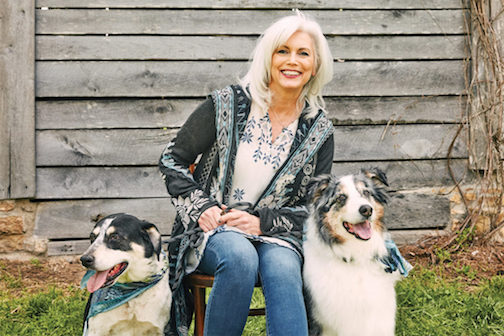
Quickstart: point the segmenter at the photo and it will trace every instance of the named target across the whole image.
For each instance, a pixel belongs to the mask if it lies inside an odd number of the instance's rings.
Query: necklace
[[[284,121],[280,118],[277,112],[275,112],[271,109],[269,109],[270,115],[270,116],[274,116],[274,118],[279,125],[281,126],[282,130],[287,128],[293,121],[299,117],[299,113],[297,108],[295,114],[296,115],[294,119],[292,117],[288,118]],[[272,121],[271,119],[270,117],[270,121]]]

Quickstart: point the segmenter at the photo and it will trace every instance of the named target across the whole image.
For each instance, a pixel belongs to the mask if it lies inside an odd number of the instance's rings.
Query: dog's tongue
[[[92,276],[91,276],[87,282],[87,287],[88,291],[92,293],[102,287],[106,281],[109,270],[105,270],[107,271],[98,271]]]
[[[360,238],[364,240],[367,240],[371,238],[371,227],[370,222],[366,220],[366,221],[357,224],[353,224],[353,228],[356,235]]]

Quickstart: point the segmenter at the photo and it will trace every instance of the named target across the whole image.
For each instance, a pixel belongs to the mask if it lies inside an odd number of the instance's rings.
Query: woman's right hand
[[[198,224],[203,231],[206,232],[210,231],[216,228],[220,225],[219,220],[221,216],[222,210],[220,207],[216,206],[212,206],[203,212],[200,216],[198,220]]]

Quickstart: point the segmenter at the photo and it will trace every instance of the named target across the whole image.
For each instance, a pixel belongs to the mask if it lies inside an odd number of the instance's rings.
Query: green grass
[[[412,276],[401,282],[397,286],[398,309],[396,335],[412,336],[419,335],[458,335],[462,336],[477,335],[504,335],[504,278],[500,276],[483,282],[475,288],[465,288],[461,282],[444,280],[437,276],[435,272],[426,270],[415,271]]]
[[[410,276],[397,285],[398,312],[397,317],[397,335],[415,336],[436,335],[479,335],[483,336],[494,335],[504,335],[504,276],[496,277],[482,282],[478,285],[468,287],[467,282],[442,279],[435,271],[423,269],[415,269]],[[17,294],[15,298],[10,297],[7,290],[0,293],[0,335],[10,336],[31,335],[81,335],[82,316],[87,296],[85,292],[75,287],[61,288],[50,287],[41,292]],[[263,316],[248,318],[244,335],[265,335],[265,320]],[[253,299],[253,306],[260,307],[264,305],[264,299],[257,289]],[[19,282],[17,278],[4,278],[0,281],[8,281],[9,285],[15,287]],[[461,269],[461,276],[471,271],[466,269]]]
[[[78,335],[82,334],[82,323],[84,307],[88,296],[81,290],[74,287],[70,287],[65,290],[59,288],[51,287],[42,292],[19,295],[15,298],[11,298],[4,292],[0,292],[0,334],[5,336],[12,335],[48,336],[49,335]]]

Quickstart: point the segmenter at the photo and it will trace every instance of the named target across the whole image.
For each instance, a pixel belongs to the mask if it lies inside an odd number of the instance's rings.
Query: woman
[[[230,86],[215,92],[193,112],[172,142],[168,144],[160,159],[160,168],[177,211],[172,236],[182,238],[169,245],[170,267],[170,283],[173,293],[172,317],[170,323],[170,333],[186,334],[191,317],[188,307],[188,298],[181,283],[183,276],[195,270],[214,275],[215,279],[205,316],[205,335],[241,335],[246,320],[254,285],[260,278],[266,301],[266,316],[268,335],[308,335],[307,322],[302,290],[302,262],[301,241],[304,221],[308,214],[304,204],[307,182],[319,174],[330,173],[333,155],[332,123],[325,117],[322,87],[331,80],[333,59],[319,25],[299,13],[281,19],[268,28],[258,41],[249,70],[239,85]],[[201,154],[193,175],[188,169]]]

